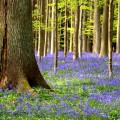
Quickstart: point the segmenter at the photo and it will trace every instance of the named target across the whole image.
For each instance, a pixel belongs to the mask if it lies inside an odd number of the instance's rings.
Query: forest
[[[120,0],[0,0],[0,120],[53,120],[120,120]]]

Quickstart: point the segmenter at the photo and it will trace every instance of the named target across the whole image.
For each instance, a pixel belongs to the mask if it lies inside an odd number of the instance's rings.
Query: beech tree
[[[78,39],[79,25],[80,11],[80,5],[78,0],[76,1],[77,5],[76,11],[75,22],[75,27],[74,36],[73,40],[74,38],[73,46],[73,50],[74,54],[73,55],[73,59],[77,59],[78,57]]]
[[[109,13],[108,26],[109,31],[108,32],[108,46],[109,50],[108,48],[109,53],[108,51],[109,62],[108,66],[109,70],[109,77],[113,76],[112,75],[112,45],[113,31],[113,21],[114,13],[114,9],[113,0],[110,0],[109,3]]]
[[[94,13],[94,51],[95,53],[99,53],[100,51],[101,40],[100,33],[100,13],[99,4],[99,0],[94,0],[94,8],[95,6]]]
[[[103,8],[103,17],[102,26],[102,30],[101,43],[100,56],[101,57],[109,56],[108,55],[108,14],[109,10],[108,3],[109,5],[109,0],[105,0]]]
[[[18,91],[19,92],[32,91],[31,87],[34,86],[42,86],[47,89],[51,89],[49,85],[46,82],[40,72],[36,61],[35,58],[33,46],[33,42],[32,25],[32,7],[31,0],[0,0],[0,26],[2,25],[2,27],[0,27],[0,42],[2,46],[0,48],[0,53],[2,57],[0,62],[1,66],[1,71],[0,88],[9,87],[9,86]]]
[[[116,47],[116,52],[119,53],[120,53],[120,0],[118,0],[118,21],[117,30],[117,34]]]

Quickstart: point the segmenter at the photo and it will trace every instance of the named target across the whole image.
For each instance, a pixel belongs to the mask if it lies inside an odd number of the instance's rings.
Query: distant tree
[[[39,11],[39,17],[40,15],[39,21],[40,19],[39,23],[40,21],[39,28],[39,37],[38,50],[38,54],[39,58],[42,58],[40,57],[44,55],[44,51],[45,37],[45,28],[46,14],[46,0],[39,1],[39,0],[38,1]]]
[[[49,31],[48,33],[49,21],[49,5],[48,7],[49,3],[49,0],[46,0],[47,5],[46,6],[46,25],[45,38],[44,51],[44,56],[48,55],[47,54],[48,44],[48,35]]]
[[[83,39],[83,42],[81,43],[83,43],[82,47],[82,51],[85,52],[87,52],[87,35],[86,30],[87,16],[87,9],[83,9],[83,35],[82,33],[83,37],[82,35]]]
[[[79,48],[78,46],[79,52],[79,57],[82,57],[82,41],[83,43],[82,38],[82,28],[83,22],[82,24],[83,18],[83,10],[81,8],[80,13],[80,19],[79,32],[80,32],[79,37]]]
[[[64,57],[68,56],[67,55],[67,45],[68,41],[67,32],[68,23],[67,16],[67,0],[65,2],[65,22],[64,35]]]
[[[51,28],[51,22],[50,19],[51,21],[52,11],[51,13],[52,9],[52,6],[49,6],[52,4],[52,0],[49,0],[48,8],[49,10],[49,14],[48,18],[49,16],[48,27]],[[45,39],[48,39],[48,47],[47,52],[50,52],[51,50],[51,30],[49,30],[48,33],[48,38]]]
[[[69,51],[72,52],[73,52],[73,34],[74,22],[74,14],[73,9],[72,7],[70,12],[71,16],[71,19],[70,24],[71,24],[70,37],[70,47]]]
[[[54,54],[55,50],[55,40],[54,42],[55,38],[55,20],[54,22],[55,18],[55,0],[52,0],[52,17],[51,24],[52,28],[51,35],[51,54]]]
[[[31,87],[34,86],[42,86],[47,89],[50,89],[49,85],[46,82],[42,76],[40,72],[36,61],[35,58],[33,46],[32,23],[32,9],[31,0],[19,0],[21,1],[15,0],[1,0],[0,3],[0,18],[4,18],[3,19],[0,19],[0,23],[5,23],[4,26],[5,27],[0,27],[0,31],[3,36],[4,36],[4,40],[2,36],[0,40],[1,41],[3,41],[2,49],[2,53],[3,58],[1,63],[2,65],[1,71],[0,88],[7,87],[12,87],[19,92],[31,91]],[[1,31],[3,31],[5,32],[1,32]],[[5,16],[4,14],[5,12]]]

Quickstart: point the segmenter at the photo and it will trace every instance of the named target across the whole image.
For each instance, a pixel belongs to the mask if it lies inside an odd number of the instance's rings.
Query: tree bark
[[[79,32],[80,33],[79,36],[79,48],[78,46],[79,52],[79,57],[82,58],[82,41],[83,43],[82,36],[82,29],[83,21],[82,23],[83,19],[83,10],[81,8],[80,13],[80,19]]]
[[[108,3],[109,5],[109,0],[105,0],[105,1],[103,9],[103,18],[102,31],[102,35],[101,39],[102,37],[101,42],[101,46],[100,53],[100,57],[103,57],[108,56],[108,14],[109,10]]]
[[[54,23],[55,16],[55,11],[54,13],[55,7],[55,0],[52,0],[53,4],[52,2],[52,19],[51,24],[52,28],[51,35],[51,54],[54,54],[55,50],[55,40],[54,42],[55,38],[55,21]]]
[[[42,86],[46,88],[46,89],[50,89],[49,85],[46,82],[42,76],[40,72],[36,61],[35,58],[33,46],[32,24],[32,11],[31,0],[22,0],[18,1],[12,0],[6,0],[5,6],[6,20],[6,27],[4,30],[4,33],[6,33],[5,31],[7,31],[7,36],[4,40],[3,43],[5,42],[6,46],[6,57],[4,60],[6,59],[6,63],[5,70],[2,68],[3,75],[1,78],[0,88],[7,87],[9,87],[9,85],[12,85],[13,89],[17,90],[19,92],[23,92],[31,90],[31,87],[34,86]],[[3,9],[0,9],[0,13],[4,11]],[[2,5],[4,4],[2,1]],[[6,34],[3,35],[6,36]],[[5,0],[0,0],[3,1]],[[1,18],[0,21],[1,23]]]
[[[114,8],[113,4],[113,0],[110,0],[109,5],[109,16],[108,29],[109,30],[108,35],[108,46],[109,50],[108,48],[109,53],[108,51],[109,62],[108,66],[109,72],[109,77],[113,76],[112,75],[112,42],[113,34],[112,36],[113,32],[113,21],[114,11],[113,7]]]
[[[0,1],[0,77],[1,77],[2,63],[2,54],[1,54],[3,50],[3,40],[4,36],[5,22],[4,20],[5,16],[5,9],[4,8],[5,2],[3,1],[4,0]]]
[[[73,55],[73,59],[77,59],[78,57],[78,40],[79,26],[80,12],[80,8],[79,1],[77,0],[77,7],[75,21],[75,27],[74,36],[73,47],[74,45],[73,50],[74,54]]]
[[[83,49],[82,51],[85,52],[87,52],[87,37],[86,30],[87,16],[87,9],[84,9],[83,12],[83,40],[82,44],[83,42],[82,48],[83,46],[82,50]]]
[[[100,51],[101,40],[100,33],[100,17],[99,4],[99,0],[94,0],[94,5],[95,9],[94,16],[94,51],[95,53],[99,53]]]
[[[118,21],[117,30],[117,34],[116,47],[116,53],[120,53],[120,0],[118,0]]]
[[[56,70],[58,66],[58,0],[56,0],[55,9],[55,48],[54,61],[54,69],[56,72]]]
[[[70,47],[69,52],[73,52],[73,34],[74,22],[74,16],[73,18],[74,15],[72,7],[71,9],[71,22],[70,20],[71,24],[70,37]]]
[[[48,3],[49,5],[49,0],[46,0],[47,5],[46,8],[46,26],[47,28],[45,32],[45,39],[44,52],[44,56],[48,55],[47,54],[48,44],[48,34],[49,20],[49,8]]]
[[[68,56],[67,55],[67,45],[68,41],[67,34],[67,28],[68,24],[67,15],[67,1],[65,1],[65,21],[64,34],[64,57]]]

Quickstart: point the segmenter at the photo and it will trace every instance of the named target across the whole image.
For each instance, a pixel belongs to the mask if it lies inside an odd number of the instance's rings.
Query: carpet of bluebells
[[[108,78],[108,58],[101,58],[97,55],[92,53],[83,53],[83,57],[73,61],[72,57],[73,53],[69,53],[65,59],[63,53],[64,52],[59,52],[58,61],[58,67],[56,71],[53,70],[53,66],[54,56],[49,54],[45,57],[43,57],[40,62],[36,57],[40,70],[47,82],[56,92],[52,93],[44,89],[39,88],[35,88],[38,94],[32,96],[28,93],[24,94],[17,94],[11,90],[0,90],[0,120],[29,120],[120,120],[120,54],[113,53],[113,74],[112,78]]]

